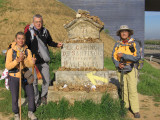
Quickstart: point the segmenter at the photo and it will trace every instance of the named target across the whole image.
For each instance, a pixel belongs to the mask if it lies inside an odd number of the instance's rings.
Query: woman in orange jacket
[[[32,57],[31,51],[29,50],[25,44],[25,37],[23,32],[18,32],[15,37],[15,40],[16,44],[9,49],[7,53],[6,62],[6,67],[9,71],[9,85],[12,96],[12,110],[15,114],[15,120],[19,120],[19,112],[18,103],[19,85],[19,80],[22,75],[20,72],[20,62],[22,63],[21,66],[22,71],[27,68],[30,67],[32,67],[35,63],[36,59]],[[35,111],[34,95],[34,91],[33,86],[32,84],[28,84],[26,79],[23,78],[25,77],[22,77],[22,86],[26,93],[28,97],[28,116],[31,120],[35,120],[37,119],[33,112]]]

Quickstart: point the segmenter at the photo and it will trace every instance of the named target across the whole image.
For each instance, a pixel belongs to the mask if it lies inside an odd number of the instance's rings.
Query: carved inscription
[[[103,69],[104,64],[102,63],[104,62],[103,59],[104,55],[103,54],[103,43],[72,43],[65,43],[61,52],[61,63],[62,67],[73,68],[92,68]]]
[[[95,26],[88,22],[84,21],[84,22],[77,23],[72,26],[69,31],[69,38],[79,38],[77,37],[82,38],[99,38],[100,37],[99,34],[99,28],[98,30]]]

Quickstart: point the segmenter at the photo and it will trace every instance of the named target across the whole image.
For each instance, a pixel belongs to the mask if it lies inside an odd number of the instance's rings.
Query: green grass
[[[27,22],[19,22],[19,25],[26,26],[27,24]]]
[[[6,18],[2,20],[1,19],[0,23],[5,22],[3,23],[7,23],[8,19],[9,18]]]
[[[55,74],[53,71],[57,70],[61,65],[61,53],[59,52],[53,53],[50,49],[49,53],[50,51],[50,57],[51,59],[49,63],[50,79],[53,80],[54,80]]]
[[[160,104],[156,103],[155,102],[154,106],[159,107],[160,105]]]
[[[145,40],[144,43],[146,44],[159,45],[160,45],[160,40]]]
[[[0,0],[0,8],[3,7],[4,0]]]
[[[106,34],[109,34],[111,32],[107,29],[104,30]]]
[[[140,81],[138,84],[138,92],[142,94],[153,96],[156,98],[153,100],[158,101],[160,101],[160,86],[159,88],[160,82],[160,70],[157,69],[151,66],[149,63],[145,62],[143,68],[140,72],[141,73],[139,77]]]
[[[120,116],[122,115],[126,115],[126,110],[125,108],[121,108],[119,100],[113,100],[110,96],[109,94],[104,94],[101,100],[101,102],[100,104],[96,104],[91,100],[87,100],[83,102],[81,101],[75,101],[74,105],[70,105],[68,101],[63,98],[58,103],[54,102],[50,102],[46,105],[43,105],[38,108],[37,109],[35,113],[39,120],[49,120],[53,118],[54,119],[63,119],[61,120],[68,118],[75,118],[79,120],[126,120]],[[12,109],[11,96],[10,92],[6,90],[1,90],[0,94],[0,98],[5,98],[1,100],[0,101],[0,112],[2,112],[6,114],[8,114],[12,113]],[[22,118],[25,119],[27,118],[28,107],[26,106],[22,106]]]
[[[0,13],[6,10],[6,4],[10,2],[7,0],[0,0]],[[1,10],[1,8],[2,8],[2,9]]]
[[[0,69],[4,69],[5,67],[5,56],[4,55],[0,55]]]
[[[111,58],[107,57],[104,59],[104,67],[108,69],[109,70],[116,70],[113,62]]]
[[[0,83],[0,88],[5,88],[5,80],[1,80]]]
[[[3,89],[1,90],[0,91],[0,98],[2,98],[2,100],[0,100],[0,104],[1,108],[0,106],[0,112],[2,112],[6,114],[12,113],[12,107],[11,109],[12,105],[12,100],[10,91]]]

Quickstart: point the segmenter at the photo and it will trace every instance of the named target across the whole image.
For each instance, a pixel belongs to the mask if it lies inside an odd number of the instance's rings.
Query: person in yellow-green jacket
[[[133,30],[132,30],[126,25],[121,25],[119,30],[117,32],[117,36],[121,37],[120,38],[120,40],[115,43],[112,54],[112,59],[118,72],[118,76],[120,84],[123,84],[123,89],[121,88],[123,94],[121,95],[122,99],[124,102],[125,107],[132,110],[133,113],[135,118],[140,118],[139,107],[139,103],[137,89],[137,79],[138,81],[137,74],[137,69],[134,67],[136,63],[140,60],[141,56],[140,55],[140,48],[139,44],[135,39],[130,36],[133,35]],[[123,81],[122,83],[120,82]],[[122,73],[123,71],[123,75]],[[121,76],[122,75],[124,76]],[[122,79],[124,80],[121,80]]]
[[[28,68],[28,67],[32,67],[35,63],[36,59],[32,57],[31,51],[28,48],[26,44],[25,46],[25,36],[23,32],[18,32],[15,37],[15,44],[12,44],[12,46],[7,52],[6,59],[6,63],[5,65],[6,67],[9,71],[9,87],[11,92],[12,98],[12,110],[15,114],[15,120],[19,120],[20,119],[19,116],[18,100],[19,92],[19,80],[21,76],[23,76],[20,72],[20,62],[22,62],[22,66],[21,67],[22,71]],[[35,120],[38,118],[34,115],[35,107],[34,92],[33,85],[31,82],[30,85],[24,77],[22,77],[22,86],[26,93],[28,98],[28,116],[31,120]]]

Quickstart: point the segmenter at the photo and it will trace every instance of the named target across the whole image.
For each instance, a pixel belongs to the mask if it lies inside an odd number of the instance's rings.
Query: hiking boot
[[[134,113],[134,118],[140,118],[140,113],[138,112],[136,113]]]
[[[48,104],[47,103],[47,98],[46,97],[42,97],[41,99],[41,103],[44,105]]]
[[[19,115],[20,114],[15,114],[14,116],[14,120],[20,120]]]
[[[28,118],[32,120],[37,120],[37,117],[35,115],[32,111],[28,111]]]

